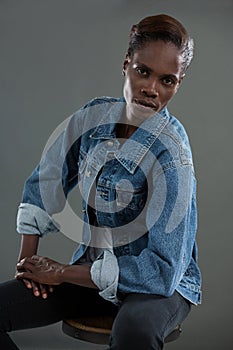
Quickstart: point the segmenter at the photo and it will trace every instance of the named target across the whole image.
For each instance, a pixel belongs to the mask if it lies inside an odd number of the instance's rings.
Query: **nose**
[[[141,91],[142,95],[147,97],[154,98],[158,97],[157,85],[154,81],[152,82],[148,82],[148,84],[141,88]]]

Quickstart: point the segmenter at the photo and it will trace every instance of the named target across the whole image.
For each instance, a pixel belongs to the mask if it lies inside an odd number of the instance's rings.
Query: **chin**
[[[128,119],[130,119],[135,125],[139,123],[140,121],[140,123],[149,118],[153,115],[157,113],[157,112],[150,108],[145,107],[141,105],[139,105],[135,103],[128,103],[127,106],[127,113]]]

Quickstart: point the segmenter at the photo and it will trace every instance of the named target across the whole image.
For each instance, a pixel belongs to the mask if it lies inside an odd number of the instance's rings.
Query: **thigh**
[[[123,349],[127,345],[127,349],[162,349],[165,337],[180,323],[186,318],[190,310],[190,303],[181,296],[176,291],[172,296],[168,298],[156,295],[136,294],[129,294],[124,300],[113,325],[110,349]]]
[[[0,329],[6,331],[44,326],[50,324],[57,322],[65,318],[73,317],[81,313],[84,313],[96,306],[101,308],[102,299],[98,294],[97,290],[82,287],[71,284],[64,284],[55,287],[53,292],[48,295],[47,299],[43,299],[40,297],[35,297],[30,289],[26,288],[23,282],[15,279],[0,284]]]

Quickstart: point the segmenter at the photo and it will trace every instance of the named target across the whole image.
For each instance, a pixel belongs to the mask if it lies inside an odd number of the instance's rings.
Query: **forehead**
[[[179,75],[182,70],[182,56],[178,48],[172,43],[166,43],[160,40],[158,41],[152,41],[145,44],[142,49],[135,51],[132,58],[132,63],[140,63],[145,65],[153,71],[157,72],[161,74],[172,74]]]

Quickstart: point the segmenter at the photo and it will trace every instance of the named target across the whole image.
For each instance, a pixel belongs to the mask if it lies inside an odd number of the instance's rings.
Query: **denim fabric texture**
[[[104,298],[115,303],[120,302],[120,295],[131,293],[156,294],[169,297],[176,291],[193,304],[201,303],[201,276],[197,261],[196,233],[197,229],[196,182],[191,151],[187,135],[181,123],[169,113],[166,107],[158,113],[145,120],[129,139],[121,140],[116,138],[116,128],[125,110],[124,98],[103,97],[94,99],[71,116],[65,123],[52,142],[47,147],[38,166],[25,183],[22,201],[19,207],[17,219],[17,232],[25,234],[36,234],[43,236],[50,232],[57,232],[61,227],[59,216],[67,206],[67,195],[78,184],[83,198],[83,217],[77,222],[82,222],[82,233],[76,241],[80,243],[74,253],[70,263],[75,263],[86,256],[88,250],[93,249],[98,252],[91,270],[93,280],[99,287]],[[73,232],[79,227],[73,224]]]

